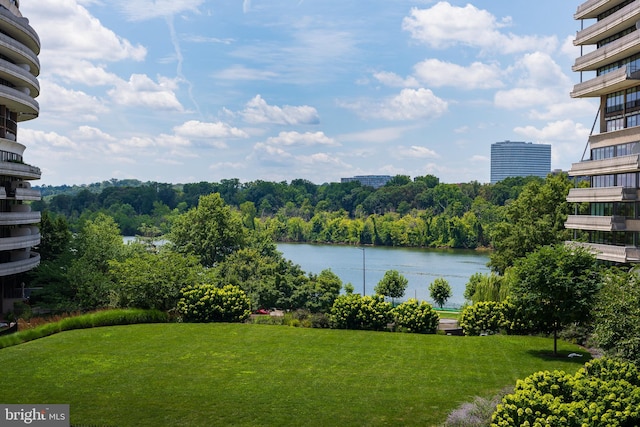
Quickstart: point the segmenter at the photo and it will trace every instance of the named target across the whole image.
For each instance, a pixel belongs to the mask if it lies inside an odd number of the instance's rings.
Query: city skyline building
[[[531,142],[507,141],[498,142],[491,144],[491,164],[490,183],[494,184],[507,178],[512,177],[519,177],[536,176],[544,178],[551,172],[551,145],[547,144],[535,144]]]
[[[587,236],[587,243],[576,243],[587,247],[595,253],[598,259],[615,263],[640,263],[640,204],[638,175],[640,170],[640,34],[638,22],[640,18],[640,1],[624,0],[589,0],[578,6],[573,18],[581,22],[581,30],[577,32],[574,45],[594,47],[576,59],[572,70],[581,74],[581,83],[575,85],[570,95],[574,98],[594,98],[599,100],[598,116],[592,133],[588,140],[588,155],[581,161],[572,165],[569,175],[573,177],[586,177],[590,184],[590,188],[572,188],[567,198],[567,202],[579,204],[589,203],[589,211],[587,215],[570,214],[564,226]]]
[[[360,175],[352,177],[345,178],[341,178],[341,183],[344,183],[357,181],[361,183],[361,185],[373,187],[375,189],[382,187],[392,179],[392,177],[388,175]]]
[[[26,18],[21,15],[18,0],[0,0],[0,289],[2,301],[2,313],[13,311],[15,302],[25,299],[24,274],[38,265],[41,257],[32,248],[40,244],[40,234],[38,225],[41,217],[39,212],[32,212],[30,202],[40,200],[40,192],[31,188],[30,181],[40,179],[41,173],[40,169],[25,162],[23,155],[26,147],[18,141],[18,123],[36,118],[39,114],[39,105],[35,99],[39,94],[40,89],[37,77],[40,71],[38,56],[40,49],[39,37]]]

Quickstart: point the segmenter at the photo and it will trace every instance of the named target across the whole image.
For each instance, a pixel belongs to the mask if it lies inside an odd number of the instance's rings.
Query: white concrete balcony
[[[632,71],[630,67],[625,66],[619,69],[575,85],[570,95],[573,98],[598,97],[614,92],[624,90],[638,85],[640,80],[640,72],[636,71]]]
[[[589,136],[588,141],[591,149],[614,145],[636,142],[640,141],[640,125],[635,127],[625,128],[614,131],[598,133]]]
[[[40,91],[40,86],[36,77],[27,70],[7,61],[0,59],[0,77],[11,82],[14,86],[27,88],[30,96],[34,98],[38,96]]]
[[[572,164],[570,171],[568,172],[569,176],[588,176],[612,174],[627,173],[636,172],[640,171],[640,155],[634,154],[635,155],[624,156],[592,161],[590,160]]]
[[[29,24],[28,19],[21,17],[18,10],[18,16],[8,10],[0,9],[0,20],[1,21],[8,33],[10,31],[11,35],[37,54],[39,54],[41,45],[39,37],[34,29]]]
[[[2,212],[0,215],[0,225],[17,225],[36,224],[40,222],[41,218],[41,212]]]
[[[0,33],[0,53],[9,58],[14,64],[25,64],[28,66],[29,70],[34,76],[38,76],[40,72],[40,62],[35,52],[22,43],[5,34]]]
[[[4,263],[0,263],[0,276],[7,276],[22,273],[33,269],[37,267],[40,263],[40,255],[34,252],[30,252],[29,257],[26,259]]]
[[[39,113],[39,103],[29,95],[24,93],[19,90],[6,86],[0,85],[0,98],[2,98],[3,102],[10,110],[19,112],[18,121],[23,121],[32,119],[37,117]]]
[[[583,247],[593,253],[597,259],[619,263],[625,263],[640,262],[640,249],[635,247],[617,246],[610,245],[579,242],[566,242],[567,245],[573,245]]]
[[[640,9],[634,4],[630,4],[620,10],[609,16],[578,32],[574,41],[574,46],[595,44],[599,41],[616,34],[634,25],[637,20],[640,19]]]
[[[16,188],[15,191],[15,196],[14,196],[16,200],[29,201],[36,201],[41,200],[41,194],[39,190],[32,189],[28,188]]]
[[[639,200],[638,195],[638,190],[634,188],[616,187],[603,187],[599,188],[571,188],[567,197],[567,202],[572,203],[595,202],[613,202],[634,201]]]
[[[572,70],[576,72],[585,71],[593,71],[601,67],[626,58],[640,52],[640,31],[635,31],[627,35],[594,51],[577,58]]]
[[[36,246],[40,244],[41,238],[39,233],[35,235],[29,235],[16,237],[0,238],[0,251],[13,250],[31,248]]]
[[[598,231],[626,231],[626,222],[625,217],[617,216],[599,216],[577,215],[569,215],[565,224],[565,228],[570,229]]]
[[[21,163],[7,162],[0,162],[0,175],[16,177],[27,180],[35,180],[40,179],[41,175],[41,170],[37,167]]]
[[[575,14],[574,15],[574,20],[588,19],[597,18],[597,16],[606,11],[622,3],[625,0],[589,0],[579,5]]]

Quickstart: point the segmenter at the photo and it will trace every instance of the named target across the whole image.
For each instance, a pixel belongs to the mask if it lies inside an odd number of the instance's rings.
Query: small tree
[[[525,317],[538,332],[553,333],[554,341],[554,355],[557,355],[557,333],[564,325],[585,323],[589,321],[601,281],[594,256],[583,247],[560,245],[542,247],[519,260],[514,268],[518,278],[510,285],[514,303],[523,313]]]
[[[376,294],[392,298],[392,305],[395,298],[402,298],[408,285],[408,280],[396,270],[387,270],[375,289]]]
[[[439,316],[430,304],[424,301],[420,302],[416,299],[411,298],[394,309],[395,319],[398,330],[404,332],[430,334],[436,334],[439,323]]]
[[[452,291],[450,286],[447,280],[443,278],[437,278],[430,284],[429,288],[431,297],[436,304],[441,308],[452,295]]]

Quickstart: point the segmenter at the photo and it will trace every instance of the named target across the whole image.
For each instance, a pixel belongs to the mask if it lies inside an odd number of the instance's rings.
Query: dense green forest
[[[552,176],[546,180],[534,177],[510,178],[493,185],[475,182],[456,184],[441,183],[437,177],[430,175],[414,178],[398,175],[383,187],[376,189],[362,185],[358,182],[316,184],[304,179],[282,182],[254,181],[242,184],[238,179],[177,185],[173,184],[127,180],[114,180],[82,186],[40,186],[44,199],[33,208],[63,216],[75,232],[87,220],[102,212],[114,218],[123,235],[158,236],[167,233],[174,218],[196,206],[200,196],[218,192],[226,204],[239,211],[246,228],[269,232],[276,241],[423,247],[478,248],[495,246],[495,236],[500,234],[500,225],[509,217],[509,206],[526,190],[555,186],[561,199],[573,184],[566,175]]]

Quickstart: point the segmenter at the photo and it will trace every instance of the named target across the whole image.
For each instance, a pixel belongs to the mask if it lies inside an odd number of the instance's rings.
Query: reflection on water
[[[286,258],[301,266],[304,271],[317,274],[324,269],[329,268],[342,279],[343,283],[351,283],[358,293],[362,293],[364,288],[366,294],[370,295],[387,270],[396,269],[410,281],[404,297],[430,301],[428,286],[438,277],[446,278],[452,288],[452,296],[445,306],[458,307],[464,303],[463,293],[469,277],[476,272],[488,273],[489,269],[486,265],[489,260],[488,254],[476,251],[456,250],[441,250],[406,248],[368,247],[364,248],[364,287],[363,283],[363,252],[360,247],[346,246],[299,244],[291,244],[279,243],[278,248]]]

